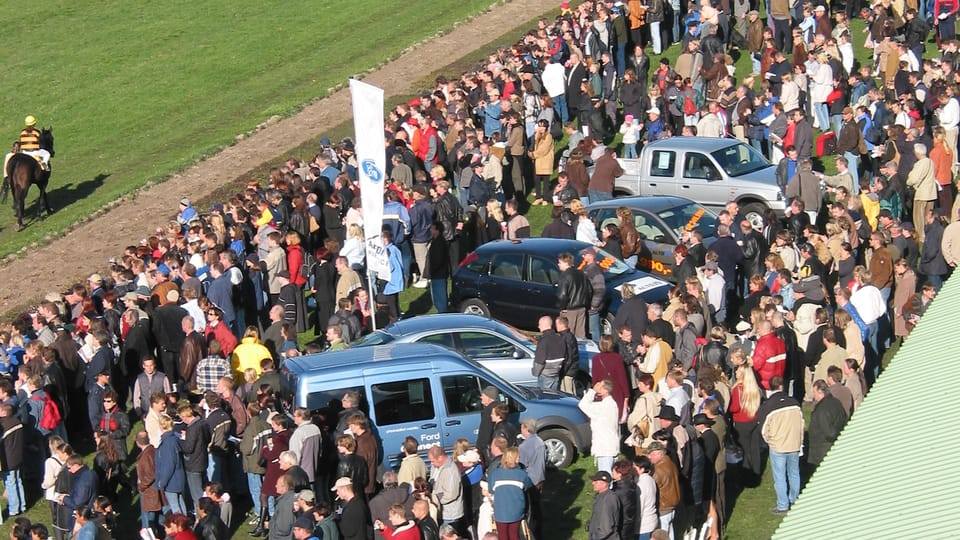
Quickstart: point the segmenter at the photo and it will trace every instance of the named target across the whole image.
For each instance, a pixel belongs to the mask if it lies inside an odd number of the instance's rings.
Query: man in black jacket
[[[583,272],[589,281],[592,291],[590,302],[588,306],[588,317],[590,337],[593,341],[598,343],[602,334],[601,327],[601,311],[603,307],[605,297],[606,289],[605,279],[602,268],[596,263],[596,248],[592,247],[582,250],[581,254],[584,262]]]
[[[457,239],[463,227],[463,209],[455,197],[449,192],[450,184],[445,179],[437,182],[435,189],[438,195],[434,203],[435,220],[442,225],[441,230],[443,237],[449,244],[450,267],[455,268],[460,264],[459,243]]]
[[[814,466],[819,465],[846,424],[847,414],[841,402],[831,394],[828,384],[823,379],[819,379],[812,384],[814,403],[814,408],[811,415],[808,438],[807,464]]]
[[[612,481],[611,475],[604,471],[599,471],[591,477],[593,488],[596,494],[588,527],[588,534],[589,540],[613,540],[618,539],[623,519],[622,507],[619,498],[610,488]]]
[[[560,390],[568,393],[575,394],[575,386],[574,382],[580,373],[579,364],[579,345],[577,339],[570,330],[569,322],[566,316],[560,315],[555,322],[555,327],[557,332],[563,340],[565,345],[564,359],[560,381]]]
[[[562,315],[569,321],[571,330],[576,338],[585,338],[586,307],[590,305],[593,290],[584,273],[574,266],[574,256],[569,253],[563,253],[558,256],[558,265],[561,272],[558,285],[558,306]]]
[[[538,326],[541,335],[537,342],[534,361],[532,367],[532,374],[537,377],[538,386],[549,389],[558,389],[566,354],[566,344],[563,337],[554,330],[554,323],[551,317],[547,315],[540,317]]]
[[[179,441],[183,455],[187,483],[195,510],[198,506],[200,498],[203,497],[203,488],[208,462],[208,448],[210,440],[210,432],[208,424],[197,417],[191,405],[185,404],[178,407],[178,413],[185,426]]]
[[[220,517],[217,503],[208,497],[202,497],[197,504],[197,512],[198,520],[193,532],[199,540],[219,540],[230,536],[229,530]]]
[[[419,499],[414,502],[412,512],[416,522],[421,532],[423,540],[439,540],[439,528],[436,522],[431,516],[429,511],[430,507],[429,502],[423,499]]]

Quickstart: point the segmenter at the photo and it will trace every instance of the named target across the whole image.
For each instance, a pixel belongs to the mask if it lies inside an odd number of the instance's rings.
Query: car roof
[[[389,344],[366,347],[352,348],[340,351],[319,353],[288,358],[284,363],[284,367],[294,374],[300,376],[309,373],[335,369],[345,369],[354,375],[360,375],[363,369],[388,361],[399,369],[405,364],[414,365],[422,370],[424,362],[436,357],[455,357],[461,361],[472,362],[450,349],[438,345],[417,343],[389,343]]]
[[[551,238],[527,238],[516,240],[499,240],[486,243],[476,248],[475,253],[482,254],[493,251],[500,252],[517,252],[556,256],[564,252],[569,252],[575,255],[580,250],[591,247],[591,244],[575,240]]]
[[[703,137],[685,137],[675,136],[664,139],[660,139],[645,145],[645,149],[648,148],[654,149],[659,148],[683,150],[696,150],[708,152],[712,152],[719,149],[742,143],[738,140],[729,138]]]
[[[699,204],[688,198],[673,196],[633,196],[591,203],[586,206],[587,210],[598,208],[613,208],[623,206],[632,209],[641,209],[656,214],[668,209],[693,203],[694,204]]]
[[[479,328],[499,331],[503,329],[503,323],[490,318],[475,314],[453,313],[444,313],[442,314],[428,314],[399,320],[382,329],[386,333],[399,336],[441,329],[460,329]]]

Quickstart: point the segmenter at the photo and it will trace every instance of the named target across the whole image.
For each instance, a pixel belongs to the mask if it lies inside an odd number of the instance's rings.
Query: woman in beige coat
[[[909,302],[917,287],[917,278],[915,272],[910,268],[908,263],[905,259],[901,258],[894,263],[894,267],[895,281],[896,285],[893,300],[894,324],[894,333],[896,337],[905,338],[909,333],[903,311],[903,306]]]
[[[537,120],[534,133],[534,146],[528,157],[534,160],[535,185],[536,198],[533,205],[548,205],[545,199],[549,197],[549,190],[550,178],[553,172],[554,154],[554,142],[549,130],[549,124],[545,119]]]

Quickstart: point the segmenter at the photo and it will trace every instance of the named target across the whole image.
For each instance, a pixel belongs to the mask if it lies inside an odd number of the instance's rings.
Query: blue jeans
[[[624,42],[618,44],[616,50],[616,70],[618,79],[622,79],[624,75],[626,67],[626,56],[625,52],[626,48],[626,43]],[[625,39],[626,38],[621,38],[621,41]]]
[[[447,279],[430,279],[430,292],[433,304],[438,313],[445,313],[449,311],[448,307],[447,284]]]
[[[186,479],[188,488],[194,511],[196,511],[199,499],[204,496],[204,491],[203,487],[205,482],[204,473],[196,472],[186,472]]]
[[[761,65],[761,61],[759,53],[751,53],[750,56],[751,59],[752,73],[760,73]]]
[[[540,375],[537,379],[537,385],[542,388],[547,389],[553,390],[557,390],[559,385],[559,380],[555,377],[547,377]]]
[[[590,189],[588,191],[588,195],[591,202],[596,202],[610,200],[614,199],[612,193],[608,193],[601,191]]]
[[[842,126],[843,120],[842,115],[831,115],[830,119],[832,125],[832,129],[839,139],[840,130]]]
[[[224,474],[223,474],[226,463],[223,456],[211,454],[208,457],[208,466],[206,472],[206,477],[208,482],[214,482],[223,483]]]
[[[598,343],[601,336],[601,323],[599,310],[596,312],[588,311],[588,325],[591,339],[595,342]]]
[[[166,513],[166,512],[186,514],[186,507],[181,493],[166,492],[165,490],[164,495],[167,500],[167,504],[162,511],[162,513]]]
[[[248,487],[254,508],[254,513],[259,516],[261,512],[261,505],[260,496],[262,483],[263,479],[262,475],[251,473],[246,473]]]
[[[859,182],[859,169],[858,171],[859,156],[851,152],[846,152],[842,155],[848,160],[848,168],[853,178],[853,195],[859,195],[860,191]]]
[[[638,145],[635,143],[624,143],[624,152],[623,159],[636,159],[637,157],[636,146]]]
[[[829,111],[827,103],[823,102],[813,104],[814,109],[814,113],[816,117],[818,128],[821,132],[825,132],[830,129],[829,118]]]
[[[141,513],[140,518],[141,524],[141,528],[148,529],[152,529],[156,523],[156,512],[152,511],[147,511],[143,509],[143,498],[141,497],[140,501]]]
[[[796,501],[799,494],[800,488],[799,452],[782,453],[771,450],[770,457],[778,510],[787,510],[792,503]]]
[[[561,122],[565,123],[569,120],[569,116],[565,94],[561,94],[554,97],[554,109],[559,113]]]
[[[24,491],[19,469],[15,469],[8,471],[3,471],[2,474],[5,491],[8,501],[8,516],[11,517],[17,515],[26,511]]]
[[[411,245],[409,241],[404,241],[397,244],[401,251],[402,267],[404,278],[404,283],[409,282],[411,265],[413,258],[413,254]]]

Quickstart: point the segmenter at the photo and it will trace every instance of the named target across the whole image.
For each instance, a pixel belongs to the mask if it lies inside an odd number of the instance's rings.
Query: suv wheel
[[[763,230],[763,214],[767,208],[762,203],[756,202],[754,203],[750,203],[744,206],[742,210],[744,218],[752,224],[755,230],[759,231]]]
[[[463,301],[460,306],[460,310],[462,313],[478,315],[489,318],[490,316],[490,311],[487,305],[481,300],[473,298],[474,299],[468,299]]]
[[[539,433],[540,438],[543,440],[547,451],[547,464],[558,469],[565,468],[573,462],[576,454],[576,450],[570,436],[566,431],[559,429],[548,429]]]

